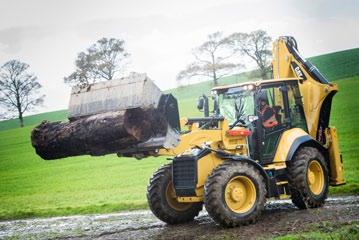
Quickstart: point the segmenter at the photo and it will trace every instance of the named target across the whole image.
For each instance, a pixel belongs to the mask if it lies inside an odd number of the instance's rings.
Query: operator
[[[278,125],[278,122],[276,118],[276,114],[274,110],[274,109],[269,106],[268,101],[266,94],[263,94],[259,99],[260,108],[259,113],[262,119],[262,123],[265,128],[271,128]]]

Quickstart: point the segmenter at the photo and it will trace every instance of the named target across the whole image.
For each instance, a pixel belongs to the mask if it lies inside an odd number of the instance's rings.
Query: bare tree
[[[65,83],[70,83],[68,84],[75,85],[84,86],[102,79],[106,80],[110,80],[116,77],[118,73],[119,73],[125,69],[129,55],[124,48],[124,40],[112,38],[102,38],[85,51],[79,53],[75,62],[76,70],[68,76],[64,78]]]
[[[217,85],[219,79],[230,74],[244,66],[243,65],[234,63],[229,61],[231,57],[235,54],[235,52],[231,43],[230,39],[222,36],[224,35],[220,32],[216,32],[209,35],[204,43],[192,51],[195,61],[189,64],[185,69],[178,73],[177,77],[177,81],[180,81],[184,79],[188,79],[196,76],[203,77],[213,80],[213,84]]]
[[[97,78],[93,71],[94,68],[92,60],[92,56],[86,53],[82,52],[80,53],[79,53],[75,62],[76,68],[76,70],[67,77],[64,78],[64,82],[69,84],[71,85],[86,86],[96,81]]]
[[[272,40],[270,36],[268,35],[266,31],[261,30],[257,30],[249,33],[234,33],[228,37],[232,43],[235,50],[240,52],[243,55],[247,56],[253,60],[254,60],[258,67],[261,75],[262,79],[266,79],[268,74],[270,71],[270,59],[271,55],[270,44]]]
[[[29,65],[25,63],[21,62],[17,60],[10,60],[0,67],[0,103],[10,114],[16,112],[20,122],[20,126],[23,127],[24,126],[23,115],[26,112],[32,110],[43,103],[45,95],[39,95],[39,89],[42,87],[37,78],[34,74],[28,72]]]

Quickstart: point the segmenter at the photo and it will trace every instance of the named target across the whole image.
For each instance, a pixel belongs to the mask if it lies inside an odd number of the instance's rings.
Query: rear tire
[[[205,185],[205,207],[211,217],[219,224],[226,227],[233,227],[241,225],[246,225],[255,222],[263,210],[266,199],[266,190],[264,180],[259,171],[253,166],[244,162],[226,162],[217,167],[208,178]]]
[[[298,150],[292,160],[288,164],[288,176],[291,193],[292,203],[301,209],[322,207],[328,194],[329,183],[328,174],[328,168],[324,156],[318,149],[311,147],[303,147]]]
[[[163,166],[158,170],[154,174],[150,180],[147,190],[147,198],[149,206],[153,214],[161,220],[169,224],[175,224],[189,222],[193,220],[199,213],[202,209],[202,203],[195,202],[193,203],[182,203],[178,202],[175,193],[172,182],[172,164],[168,164]]]

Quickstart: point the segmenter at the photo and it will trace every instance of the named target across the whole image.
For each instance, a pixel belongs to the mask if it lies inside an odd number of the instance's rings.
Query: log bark
[[[165,135],[167,130],[167,123],[164,114],[155,109],[144,109],[138,108],[123,111],[109,112],[95,115],[65,122],[51,122],[45,121],[33,129],[31,136],[32,144],[39,156],[46,160],[58,159],[72,156],[87,155],[92,155],[96,156],[114,153],[116,153],[120,150],[145,141],[154,136]]]

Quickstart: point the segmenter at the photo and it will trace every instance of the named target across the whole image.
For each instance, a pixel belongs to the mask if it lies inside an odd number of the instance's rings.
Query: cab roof
[[[214,91],[219,90],[224,90],[236,87],[239,87],[247,85],[252,85],[259,86],[262,84],[275,83],[279,82],[292,81],[301,80],[298,78],[280,78],[276,79],[262,80],[247,82],[239,83],[226,85],[220,86],[215,87],[210,90]]]

